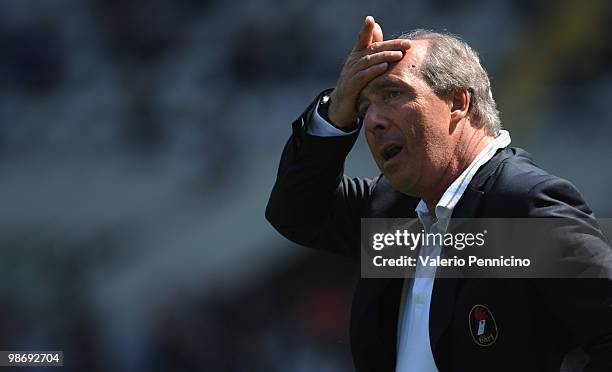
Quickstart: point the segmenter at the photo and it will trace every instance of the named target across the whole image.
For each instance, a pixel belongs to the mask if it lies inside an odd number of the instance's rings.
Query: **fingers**
[[[343,71],[336,87],[331,94],[330,107],[329,105],[328,116],[332,123],[341,128],[351,125],[357,119],[356,104],[357,96],[362,89],[372,80],[378,76],[383,74],[389,67],[389,62],[380,62],[372,65],[366,68],[348,73]]]
[[[383,41],[379,42],[375,42],[371,44],[367,47],[367,52],[370,53],[378,53],[376,52],[395,50],[400,51],[404,51],[410,48],[411,45],[409,40],[403,39],[394,39],[392,40]]]
[[[337,84],[332,92],[328,114],[329,119],[336,125],[340,127],[349,125],[356,119],[355,104],[359,92],[372,80],[386,71],[391,64],[402,59],[406,50],[410,49],[410,41],[401,39],[383,41],[383,34],[381,26],[375,22],[373,17],[367,16],[365,20],[354,47],[343,67]]]
[[[353,80],[354,86],[352,87],[357,93],[367,85],[367,83],[374,79],[376,77],[384,73],[387,69],[389,64],[386,62],[382,62],[371,66],[360,71],[354,75]]]
[[[372,39],[374,34],[375,26],[375,22],[373,17],[367,16],[365,19],[363,26],[359,34],[355,45],[353,51],[361,50],[365,48],[372,43]]]
[[[403,56],[403,51],[392,50],[390,51],[383,51],[376,53],[372,54],[368,54],[359,59],[356,63],[358,69],[364,69],[374,65],[386,62],[392,63],[401,60]]]
[[[402,59],[406,50],[410,48],[410,41],[406,40],[395,39],[386,41],[376,42],[371,44],[362,50],[351,53],[341,73],[339,84],[342,88],[342,96],[348,99],[354,99],[358,93],[369,81],[362,79],[373,76],[377,76],[378,71],[384,72],[388,68],[390,64],[398,61]]]
[[[403,51],[393,50],[385,50],[371,54],[367,54],[356,60],[347,69],[344,77],[347,96],[351,96],[356,97],[361,90],[372,79],[386,71],[390,64],[398,61],[402,59],[404,55]]]

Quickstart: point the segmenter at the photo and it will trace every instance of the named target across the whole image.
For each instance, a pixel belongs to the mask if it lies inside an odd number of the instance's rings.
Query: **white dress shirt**
[[[396,372],[431,372],[438,371],[434,361],[429,334],[429,319],[431,299],[435,276],[436,267],[422,266],[418,259],[414,280],[404,280],[398,325],[398,340]],[[437,221],[431,215],[424,201],[420,201],[415,210],[426,232],[445,234],[454,208],[478,169],[492,158],[498,149],[508,146],[511,141],[509,133],[503,129],[499,135],[483,149],[463,172],[447,189],[436,206],[435,210]],[[441,246],[435,245],[423,245],[419,252],[419,256],[439,257],[441,253]]]
[[[436,267],[422,266],[418,259],[414,280],[405,280],[403,289],[398,322],[398,336],[396,372],[431,372],[438,371],[433,356],[429,334],[429,319],[431,299],[435,276]],[[437,218],[436,222],[422,199],[415,210],[426,232],[445,234],[454,208],[479,168],[491,159],[500,148],[507,147],[511,141],[509,133],[502,129],[499,135],[483,149],[457,179],[446,190],[437,204],[435,211]],[[318,114],[318,104],[313,115],[313,119],[307,131],[310,135],[323,136],[337,136],[348,135],[355,132],[346,133],[334,127]],[[436,245],[429,245],[420,247],[419,256],[440,257],[441,247]]]

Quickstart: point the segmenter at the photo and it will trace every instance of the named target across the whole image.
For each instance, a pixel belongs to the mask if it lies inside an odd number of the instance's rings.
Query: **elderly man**
[[[417,217],[426,231],[445,232],[451,217],[566,217],[592,219],[592,212],[573,185],[536,167],[525,151],[510,147],[510,134],[502,129],[487,75],[473,50],[455,36],[419,30],[385,42],[381,29],[372,17],[367,17],[356,43],[343,68],[335,89],[322,92],[293,125],[293,133],[283,152],[278,175],[265,215],[285,237],[303,245],[359,258],[361,217]],[[567,351],[580,346],[590,358],[586,371],[612,371],[612,283],[606,279],[560,280],[524,279],[445,279],[424,276],[411,279],[360,279],[354,296],[351,320],[351,347],[357,371],[558,371]],[[382,174],[374,180],[343,177],[343,163],[363,126],[371,153]],[[478,316],[489,318],[487,338],[475,338],[469,321]],[[439,247],[430,253],[441,255]]]

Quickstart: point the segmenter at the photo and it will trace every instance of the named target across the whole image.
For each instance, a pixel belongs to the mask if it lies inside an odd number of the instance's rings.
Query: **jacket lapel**
[[[437,269],[432,295],[430,310],[430,340],[432,351],[435,351],[441,336],[451,323],[455,304],[455,299],[460,279],[457,278],[458,275],[455,268],[446,268],[442,267]],[[478,206],[484,193],[468,186],[453,213],[449,226],[448,231],[453,232],[460,228],[465,223],[462,219],[474,217]],[[451,256],[456,253],[443,250],[442,256]]]
[[[450,232],[457,230],[467,219],[478,217],[478,208],[482,199],[485,194],[485,186],[488,180],[492,177],[503,161],[514,154],[510,148],[499,149],[494,157],[482,166],[473,177],[453,211],[451,220],[447,230]]]
[[[437,272],[432,295],[430,310],[430,324],[429,322],[431,347],[435,357],[436,349],[443,334],[451,323],[455,306],[455,301],[460,285],[461,279],[457,278],[457,273],[451,273],[452,268],[439,268]],[[512,150],[506,148],[499,151],[491,160],[481,167],[472,180],[454,209],[447,232],[457,231],[465,223],[465,219],[478,217],[478,208],[485,194],[484,190],[484,186],[504,160],[512,155]],[[443,257],[445,254],[452,256],[455,252],[443,252]]]

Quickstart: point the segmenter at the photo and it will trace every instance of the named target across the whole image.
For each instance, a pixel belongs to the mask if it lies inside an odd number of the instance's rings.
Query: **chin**
[[[385,174],[385,176],[389,181],[393,188],[402,193],[414,197],[418,197],[417,193],[414,187],[414,177],[409,177],[405,175],[395,174],[393,175],[389,174]]]

